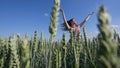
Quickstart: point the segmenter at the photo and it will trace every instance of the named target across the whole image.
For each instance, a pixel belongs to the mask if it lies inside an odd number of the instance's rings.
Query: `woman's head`
[[[72,19],[68,20],[67,22],[70,27],[75,28],[77,26],[76,21],[73,17]],[[68,30],[66,24],[64,22],[62,25],[63,28],[62,28],[64,31]]]

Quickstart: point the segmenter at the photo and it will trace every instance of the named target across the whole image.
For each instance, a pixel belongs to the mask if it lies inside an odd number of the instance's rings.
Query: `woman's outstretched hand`
[[[93,12],[92,12],[88,15],[93,15],[95,13]]]

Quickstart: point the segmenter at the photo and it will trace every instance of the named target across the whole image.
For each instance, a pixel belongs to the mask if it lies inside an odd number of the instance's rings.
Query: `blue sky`
[[[11,35],[11,34],[15,34],[19,33],[23,36],[27,31],[30,37],[33,36],[35,30],[37,30],[39,34],[42,32],[43,32],[45,37],[48,38],[49,38],[50,35],[48,29],[50,22],[50,17],[51,9],[53,5],[53,0],[0,0],[0,36],[3,37],[7,37]],[[98,32],[97,25],[98,24],[97,17],[97,12],[100,5],[103,4],[106,6],[107,10],[110,14],[112,18],[111,25],[114,28],[120,33],[118,30],[120,29],[120,25],[119,20],[120,16],[119,15],[120,9],[119,9],[120,4],[120,0],[101,0],[61,0],[61,6],[64,10],[66,17],[69,21],[70,18],[75,18],[77,22],[78,23],[82,22],[82,21],[87,15],[89,13],[93,11],[95,12],[95,13],[85,25],[84,25],[87,29],[87,33],[89,37],[95,36]],[[60,13],[59,18],[58,31],[56,37],[54,38],[59,39],[61,39],[63,32],[61,29],[60,25],[63,21],[61,14]],[[69,37],[69,32],[65,32],[67,36],[68,39]],[[81,31],[82,33],[82,28]]]

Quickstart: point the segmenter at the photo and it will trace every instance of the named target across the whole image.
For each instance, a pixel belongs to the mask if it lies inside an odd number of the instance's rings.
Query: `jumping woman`
[[[62,27],[63,31],[67,31],[71,32],[75,35],[76,39],[77,40],[78,40],[80,32],[80,28],[88,21],[93,14],[95,12],[93,12],[89,14],[88,15],[80,24],[77,24],[75,19],[73,18],[67,21],[65,16],[64,11],[61,7],[60,10],[62,14],[64,22],[62,25]],[[69,41],[70,41],[70,40],[69,39]]]

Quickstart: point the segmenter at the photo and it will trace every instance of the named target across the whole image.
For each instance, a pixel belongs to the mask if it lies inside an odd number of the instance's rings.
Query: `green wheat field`
[[[73,39],[75,39],[74,35],[72,33],[70,34],[71,42],[67,42],[66,36],[67,35],[63,34],[62,39],[58,41],[54,41],[54,37],[56,36],[57,30],[58,21],[59,9],[60,4],[59,0],[55,0],[54,4],[52,8],[51,16],[49,28],[50,35],[51,33],[50,39],[45,39],[43,34],[41,32],[41,35],[39,37],[37,31],[34,32],[34,36],[29,39],[28,40],[28,35],[26,32],[25,36],[21,37],[20,34],[14,35],[9,36],[11,37],[5,38],[0,38],[0,68],[120,68],[120,37],[118,33],[109,27],[108,26],[110,23],[110,14],[106,11],[104,6],[103,5],[99,7],[98,15],[97,15],[99,23],[98,22],[99,35],[98,33],[97,37],[89,38],[86,36],[86,30],[87,29],[83,28],[83,34],[80,34],[79,38],[80,39],[76,41]]]

